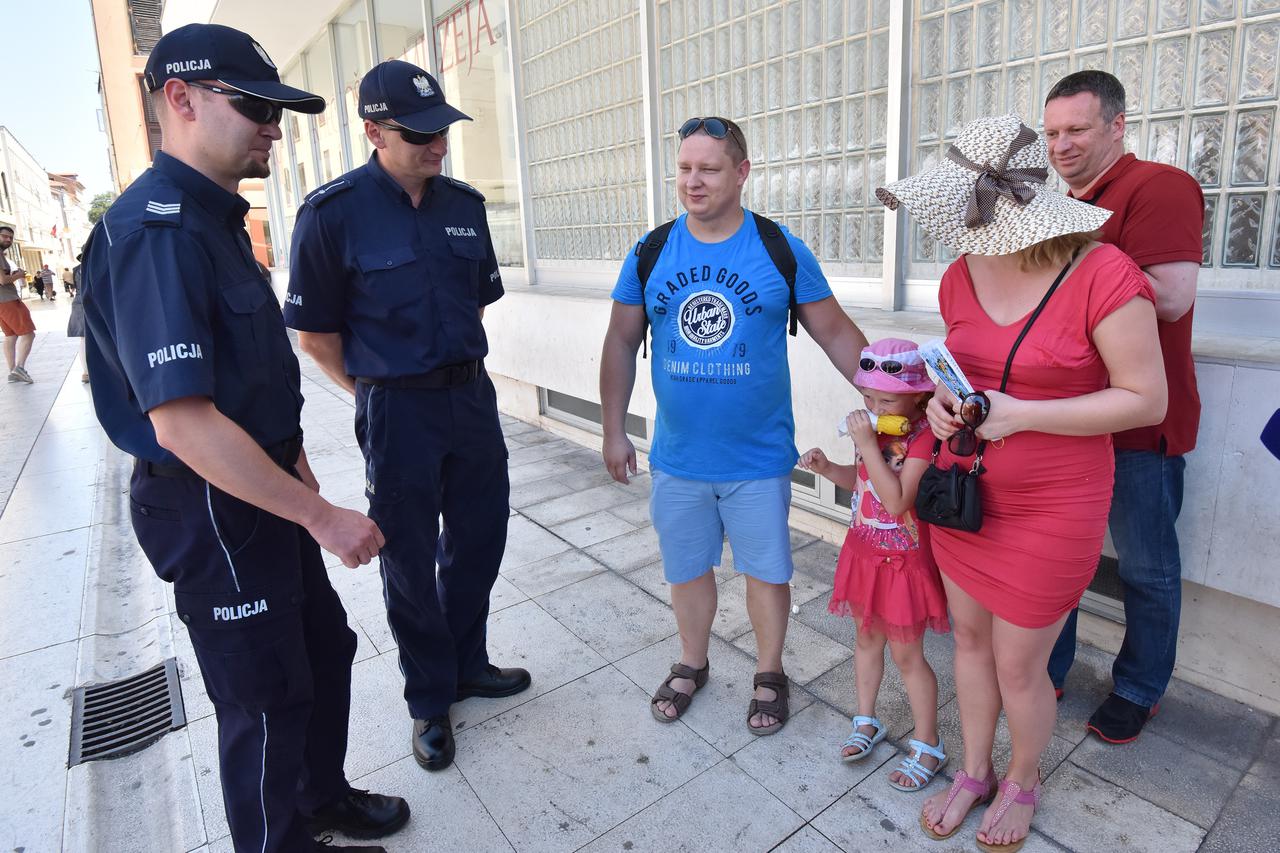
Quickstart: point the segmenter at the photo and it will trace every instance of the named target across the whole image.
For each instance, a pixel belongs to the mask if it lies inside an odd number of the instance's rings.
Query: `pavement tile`
[[[1276,788],[1273,780],[1247,773],[1221,813],[1199,849],[1199,853],[1274,853],[1280,834],[1280,811],[1276,807]]]
[[[651,526],[652,522],[648,498],[642,498],[611,507],[609,511],[613,514],[637,527]]]
[[[548,478],[531,481],[511,488],[509,502],[512,507],[519,509],[563,496],[572,492],[573,488],[559,479]]]
[[[622,576],[629,582],[641,588],[660,601],[669,604],[670,600],[670,586],[666,581],[662,562],[659,561],[632,571]]]
[[[490,617],[487,633],[487,645],[491,662],[502,667],[524,667],[531,673],[532,685],[522,693],[502,698],[469,698],[452,706],[451,717],[456,733],[475,726],[512,708],[530,701],[606,665],[607,661],[531,600],[508,608]]]
[[[637,529],[636,525],[631,524],[618,516],[606,511],[600,511],[551,527],[552,532],[579,548],[589,546]]]
[[[650,564],[660,559],[657,536],[652,527],[646,527],[588,547],[586,552],[612,570],[624,574],[630,571]]]
[[[526,464],[543,461],[567,455],[575,451],[578,446],[563,439],[554,438],[541,443],[521,446],[509,451],[509,466],[513,468]]]
[[[847,853],[861,853],[872,850],[897,851],[919,851],[923,853],[969,853],[975,849],[974,838],[981,821],[982,809],[974,809],[957,834],[945,841],[936,841],[925,835],[919,824],[919,814],[928,796],[924,793],[905,793],[892,788],[880,777],[890,768],[882,766],[881,772],[869,777],[812,821],[812,826]],[[1034,829],[1022,850],[1028,853],[1046,853],[1061,849],[1036,833]],[[1083,850],[1095,851],[1103,848],[1079,848]]]
[[[786,732],[760,739],[747,730],[746,711],[752,695],[752,678],[756,670],[756,659],[713,635],[707,654],[711,667],[708,683],[699,690],[689,709],[680,717],[681,723],[694,731],[724,755],[729,755],[756,741],[777,739]],[[669,674],[671,665],[680,659],[680,640],[674,636],[614,663],[615,667],[629,678],[646,695],[643,701],[648,724],[665,728],[670,727],[648,717],[649,698]],[[807,692],[793,687],[789,706],[793,715],[810,705],[814,700]]]
[[[1071,755],[1072,763],[1206,829],[1211,826],[1243,776],[1243,771],[1194,751],[1153,731],[1145,731],[1139,740],[1123,745],[1109,745],[1094,737],[1086,738]]]
[[[1250,768],[1250,774],[1258,777],[1272,784],[1280,790],[1280,732],[1280,724],[1276,727],[1273,727],[1271,736],[1267,739],[1258,756]]]
[[[351,680],[351,701],[348,730],[349,740],[345,764],[348,778],[356,778],[400,759],[411,752],[411,719],[403,698],[404,680],[399,670],[395,652],[389,652],[353,665]]]
[[[746,575],[738,575],[732,579],[721,583],[717,586],[717,611],[712,627],[713,634],[727,641],[733,641],[752,630],[746,602]],[[753,640],[748,652],[754,656],[755,649]]]
[[[773,849],[773,853],[840,853],[839,848],[812,826],[806,825],[787,839],[781,844]]]
[[[652,851],[663,853],[673,850],[673,833],[679,838],[678,850],[766,850],[785,839],[804,823],[798,816],[730,761],[724,760],[583,848],[584,853],[604,853],[608,851]]]
[[[67,813],[72,816],[65,824],[62,838],[64,851],[110,851],[117,853],[147,853],[190,850],[206,842],[207,836],[201,817],[193,757],[187,731],[173,731],[141,752],[107,761],[92,761],[70,768],[65,776]]]
[[[89,529],[82,528],[0,545],[0,601],[6,602],[0,625],[0,658],[76,639],[80,632],[81,607],[89,548]]]
[[[207,839],[218,839],[229,836],[229,827],[226,819],[220,779],[216,718],[211,715],[189,723],[187,730],[189,736],[194,772],[198,790],[198,800],[202,815]]]
[[[1080,743],[1086,736],[1085,724],[1101,702],[1105,700],[1112,688],[1111,669],[1113,656],[1097,649],[1079,643],[1074,665],[1068,674],[1064,687],[1064,697],[1058,704],[1058,716],[1055,725],[1055,735],[1073,743]]]
[[[812,819],[868,776],[877,772],[886,759],[894,757],[895,749],[883,741],[865,760],[844,764],[838,756],[849,727],[845,717],[822,703],[814,703],[792,716],[782,731],[772,736],[755,738],[753,742],[734,753],[731,760],[806,820]]]
[[[214,707],[208,696],[187,628],[176,615],[169,615],[173,640],[174,654],[177,660],[184,711],[189,724],[214,714]]]
[[[793,563],[797,572],[832,585],[839,554],[839,547],[825,541],[815,540],[797,549],[793,544]]]
[[[91,523],[98,465],[91,465],[20,477],[0,518],[0,544],[85,527]]]
[[[23,475],[41,474],[77,467],[96,466],[104,450],[105,436],[96,422],[81,428],[55,432],[42,431],[33,444],[23,469]]]
[[[6,733],[0,755],[5,770],[0,773],[0,837],[6,849],[57,850],[63,829],[71,703],[68,693],[74,682],[77,657],[77,642],[66,642],[0,660],[0,729]]]
[[[1248,769],[1266,740],[1274,719],[1268,714],[1186,682],[1173,680],[1160,702],[1158,714],[1144,728],[1144,733],[1153,732],[1220,762],[1241,770]]]
[[[848,648],[832,641],[802,623],[792,621],[788,627],[783,650],[783,667],[793,683],[806,685],[842,662],[850,659],[852,653]],[[734,645],[743,650],[754,654],[756,647],[755,633],[751,631],[733,640]]]
[[[790,583],[792,604],[801,606],[813,600],[828,601],[833,586],[830,578],[824,580],[815,578],[796,571]]]
[[[832,614],[828,608],[830,595],[820,595],[801,605],[800,610],[792,619],[812,628],[826,637],[851,649],[853,648],[856,640],[856,624],[852,618]]]
[[[640,589],[614,574],[606,572],[559,589],[538,598],[536,602],[554,618],[608,660],[612,662],[674,634],[678,630],[671,610]]]
[[[532,462],[509,469],[509,484],[512,489],[538,480],[572,474],[578,471],[573,466],[559,459],[553,458],[546,460]]]
[[[535,597],[607,571],[605,567],[577,549],[571,549],[540,560],[505,571],[503,576],[527,596]]]
[[[616,483],[598,457],[594,466],[582,467],[581,460],[564,460],[563,464],[570,466],[571,470],[561,474],[557,477],[578,492],[587,489],[605,485],[615,485],[626,500],[634,500],[638,498],[648,499],[647,478],[630,477],[631,483],[627,485]],[[577,461],[578,465],[572,465],[572,461]]]
[[[646,695],[609,666],[458,735],[457,765],[511,843],[520,851],[574,851],[643,809],[717,762],[720,754],[683,726],[660,726],[649,717]]]
[[[409,823],[395,834],[372,842],[351,839],[341,833],[333,832],[335,845],[346,843],[357,845],[376,843],[386,848],[389,853],[434,853],[452,853],[464,849],[470,853],[496,853],[513,849],[455,765],[439,772],[427,772],[410,756],[351,782],[354,786],[380,793],[401,796],[408,802],[411,814]]]
[[[530,597],[501,576],[497,576],[490,593],[489,610],[491,614],[528,599]]]
[[[504,572],[568,550],[571,546],[566,542],[520,514],[509,519],[508,526],[508,534],[503,558],[500,570]]]
[[[605,484],[567,494],[562,497],[549,500],[525,507],[521,513],[541,525],[548,527],[606,509],[614,505],[627,502],[628,496],[614,488],[612,484]]]
[[[1049,837],[1060,840],[1074,850],[1173,853],[1197,850],[1206,832],[1196,825],[1072,764],[1068,761],[1046,782],[1042,801],[1034,825]]]

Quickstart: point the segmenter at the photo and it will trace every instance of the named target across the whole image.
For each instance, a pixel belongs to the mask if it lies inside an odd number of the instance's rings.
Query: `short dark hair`
[[[1084,92],[1092,93],[1100,99],[1103,121],[1110,123],[1117,115],[1126,112],[1126,94],[1122,84],[1113,74],[1093,68],[1072,73],[1058,81],[1049,92],[1045,100],[1046,105],[1056,98],[1072,96]]]
[[[11,226],[5,225],[0,225],[0,232],[7,231],[12,234],[16,234],[14,230]]]

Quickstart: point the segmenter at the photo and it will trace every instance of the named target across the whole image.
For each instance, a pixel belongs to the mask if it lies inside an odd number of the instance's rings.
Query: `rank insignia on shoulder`
[[[147,201],[141,221],[143,225],[161,225],[173,227],[181,227],[181,194],[176,191],[158,191]]]
[[[485,196],[479,190],[467,183],[450,177],[442,175],[443,180],[450,185],[473,195],[479,198],[482,202],[485,201]]]
[[[315,207],[351,187],[353,183],[345,178],[339,178],[313,190],[304,199],[304,203]]]

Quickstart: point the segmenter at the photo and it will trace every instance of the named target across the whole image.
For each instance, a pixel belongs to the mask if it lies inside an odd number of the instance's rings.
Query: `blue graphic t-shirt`
[[[684,214],[675,222],[641,296],[635,251],[629,253],[611,297],[630,306],[644,303],[653,332],[651,359],[652,381],[658,405],[655,434],[650,454],[650,466],[674,476],[705,481],[729,481],[771,478],[789,473],[797,462],[786,343],[789,288],[767,253],[750,211],[744,210],[743,224],[731,238],[718,243],[701,243],[689,233]],[[797,262],[796,296],[798,303],[820,301],[832,293],[812,252],[784,228]]]

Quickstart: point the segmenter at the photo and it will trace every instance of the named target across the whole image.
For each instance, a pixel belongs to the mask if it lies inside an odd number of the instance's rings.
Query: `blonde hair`
[[[1088,232],[1078,232],[1056,236],[1029,246],[1016,253],[1021,271],[1026,272],[1048,266],[1060,266],[1068,262],[1075,252],[1092,242],[1099,240],[1101,232],[1097,230]]]

